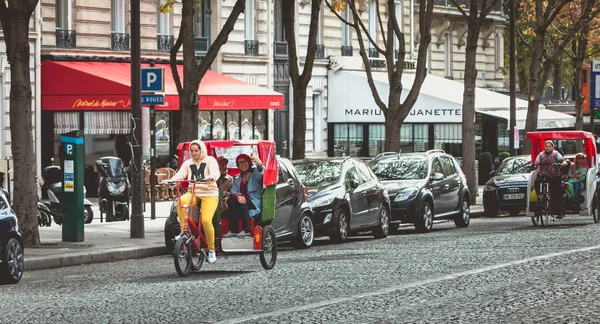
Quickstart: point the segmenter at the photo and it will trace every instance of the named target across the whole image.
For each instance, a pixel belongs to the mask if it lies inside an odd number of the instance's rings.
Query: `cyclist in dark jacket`
[[[534,164],[538,167],[538,175],[535,182],[535,187],[536,193],[540,198],[540,175],[543,173],[547,173],[550,190],[552,214],[557,215],[557,218],[562,218],[561,203],[563,192],[561,185],[561,174],[560,167],[556,166],[555,163],[562,162],[562,166],[567,165],[563,156],[559,152],[554,149],[554,143],[550,140],[545,141],[545,149],[538,156]]]

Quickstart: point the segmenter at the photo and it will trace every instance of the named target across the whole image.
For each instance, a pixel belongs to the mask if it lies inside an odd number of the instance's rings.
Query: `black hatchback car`
[[[10,284],[18,283],[22,277],[24,269],[24,252],[21,234],[20,233],[20,223],[8,202],[7,195],[4,190],[0,190],[0,282]]]
[[[528,181],[531,170],[530,168],[532,164],[530,155],[519,155],[521,156],[509,157],[503,160],[496,170],[492,172],[492,176],[485,185],[483,195],[484,212],[488,216],[497,216],[499,210],[508,211],[511,216],[517,216],[521,211],[526,209],[526,202]]]
[[[391,229],[396,230],[399,223],[414,223],[416,230],[420,232],[427,232],[431,231],[434,219],[453,218],[457,227],[468,227],[470,220],[470,193],[468,189],[465,176],[454,158],[440,150],[432,150],[422,153],[382,153],[368,164],[380,181],[384,183],[388,190],[391,203]]]
[[[383,238],[387,236],[389,231],[389,212],[390,204],[386,189],[364,162],[356,158],[311,158],[292,161],[301,179],[308,189],[308,201],[314,214],[315,231],[317,236],[329,236],[333,241],[340,242],[346,241],[349,235],[364,231],[372,231],[376,238]]]

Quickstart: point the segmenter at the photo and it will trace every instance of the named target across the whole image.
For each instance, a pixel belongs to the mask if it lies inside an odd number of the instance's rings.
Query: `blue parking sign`
[[[141,70],[141,91],[146,92],[164,92],[164,67],[142,67]]]

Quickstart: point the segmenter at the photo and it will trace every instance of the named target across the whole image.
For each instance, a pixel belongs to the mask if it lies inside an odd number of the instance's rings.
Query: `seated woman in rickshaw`
[[[227,204],[229,208],[225,216],[229,218],[230,231],[222,236],[225,238],[236,236],[240,237],[250,235],[250,228],[249,219],[259,215],[261,211],[261,200],[263,185],[263,172],[264,170],[261,159],[256,155],[249,156],[245,154],[239,154],[236,159],[236,164],[241,173],[234,177],[229,198]],[[238,225],[240,216],[242,219],[242,231],[239,231]],[[256,168],[252,167],[252,162],[256,163]]]
[[[205,144],[199,140],[195,140],[190,143],[189,150],[191,158],[183,162],[179,170],[170,180],[202,180],[202,182],[196,182],[194,186],[194,193],[189,191],[181,196],[180,199],[177,212],[181,229],[183,231],[186,216],[186,212],[183,206],[188,204],[192,208],[196,206],[199,198],[201,205],[201,216],[202,228],[206,237],[206,243],[209,251],[208,256],[208,263],[216,263],[215,242],[214,244],[215,234],[214,227],[212,221],[219,202],[219,191],[216,181],[220,176],[219,166],[215,158],[207,154],[207,150]]]
[[[571,165],[569,172],[569,178],[568,182],[573,188],[574,194],[574,198],[579,197],[580,193],[584,190],[587,171],[588,167],[585,160],[585,155],[581,153],[578,153],[575,158],[575,163]]]

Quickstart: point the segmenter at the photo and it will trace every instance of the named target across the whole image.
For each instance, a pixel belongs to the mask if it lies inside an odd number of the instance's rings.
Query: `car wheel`
[[[350,227],[349,226],[349,218],[347,215],[345,210],[341,209],[337,209],[334,213],[333,218],[335,226],[335,231],[330,237],[331,240],[338,243],[342,243],[347,240]]]
[[[418,232],[423,233],[427,233],[431,231],[433,224],[433,210],[429,202],[424,202],[421,211],[420,215],[415,223],[415,227]]]
[[[468,226],[470,222],[470,203],[467,197],[463,197],[461,204],[461,206],[459,212],[455,217],[455,223],[456,227],[463,228],[468,227]]]
[[[510,209],[509,211],[509,215],[515,217],[513,216],[517,216],[519,215],[521,210],[519,209]]]
[[[380,239],[380,238],[384,238],[388,236],[390,227],[390,221],[388,208],[384,205],[382,205],[380,209],[379,216],[379,224],[375,227],[373,231],[374,237]]]
[[[91,206],[84,206],[84,222],[87,224],[91,223],[93,220],[94,215]]]
[[[299,223],[298,236],[294,241],[294,247],[300,249],[305,249],[311,247],[314,241],[314,226],[312,220],[308,214],[304,214],[301,219]]]
[[[3,283],[14,284],[18,283],[21,279],[23,274],[24,266],[24,253],[22,245],[20,241],[13,237],[9,239],[5,247],[4,252],[3,258],[4,262],[1,267],[1,278]]]
[[[485,205],[484,206],[484,212],[486,216],[491,217],[496,217],[498,214],[498,210],[497,206]]]

